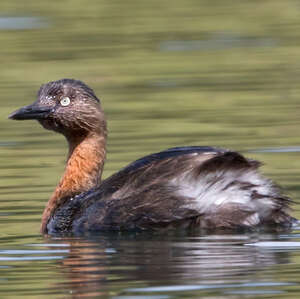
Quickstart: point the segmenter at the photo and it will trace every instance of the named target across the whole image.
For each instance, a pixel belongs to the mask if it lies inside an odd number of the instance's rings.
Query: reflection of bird
[[[278,187],[257,172],[259,162],[247,159],[235,152],[209,147],[180,147],[149,155],[134,162],[107,179],[101,182],[101,176],[105,158],[107,129],[104,115],[98,99],[91,88],[80,81],[69,79],[63,79],[42,85],[38,93],[37,101],[12,113],[9,118],[18,120],[37,119],[45,128],[61,133],[67,138],[69,145],[69,154],[64,174],[43,212],[41,231],[51,233],[65,231],[151,229],[178,227],[229,228],[254,227],[259,225],[278,226],[290,226],[294,220],[288,213],[290,200],[279,192]]]

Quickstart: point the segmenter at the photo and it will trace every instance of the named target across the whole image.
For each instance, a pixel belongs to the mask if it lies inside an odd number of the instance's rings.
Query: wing
[[[62,209],[61,219],[66,222],[68,211],[77,211],[76,215],[72,215],[73,223],[73,230],[114,230],[153,229],[172,226],[197,226],[213,228],[218,227],[230,227],[253,226],[266,222],[274,223],[287,220],[287,212],[290,199],[281,195],[277,186],[257,172],[260,163],[254,160],[247,159],[235,152],[209,147],[183,147],[174,148],[147,156],[132,163],[104,181],[99,188],[77,196],[70,204]]]
[[[222,193],[223,184],[215,188],[218,180],[225,175],[221,174],[229,170],[236,171],[247,169],[253,169],[258,167],[258,163],[247,159],[236,153],[210,147],[185,147],[183,148],[174,148],[147,156],[134,162],[104,181],[97,190],[85,195],[85,203],[88,203],[87,214],[88,227],[95,230],[104,229],[133,229],[137,228],[146,229],[165,226],[176,223],[181,223],[184,218],[185,226],[196,217],[206,214],[216,198],[210,193],[205,197],[205,193],[210,190]]]
[[[137,189],[136,188],[151,184],[156,181],[170,177],[175,174],[174,167],[177,167],[176,172],[182,172],[186,168],[194,167],[194,161],[198,159],[198,164],[218,155],[225,153],[227,150],[206,146],[192,146],[190,147],[178,147],[167,149],[167,150],[152,154],[139,159],[133,162],[102,182],[99,191],[102,192],[103,196],[107,196],[114,193],[113,198],[119,198],[120,193],[127,193],[128,197],[129,193],[136,193]]]

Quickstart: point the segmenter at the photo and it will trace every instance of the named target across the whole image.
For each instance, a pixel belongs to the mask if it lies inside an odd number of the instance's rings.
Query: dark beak
[[[9,115],[9,118],[14,120],[18,120],[37,119],[43,119],[47,118],[52,109],[51,107],[40,106],[36,103],[33,103],[33,104],[23,107],[15,111]]]

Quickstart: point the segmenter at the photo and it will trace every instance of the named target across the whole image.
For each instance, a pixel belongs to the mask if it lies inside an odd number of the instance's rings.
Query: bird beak
[[[39,106],[35,101],[33,104],[23,107],[15,111],[9,115],[9,119],[18,120],[36,119],[38,120],[47,118],[52,109],[52,107],[43,106]]]

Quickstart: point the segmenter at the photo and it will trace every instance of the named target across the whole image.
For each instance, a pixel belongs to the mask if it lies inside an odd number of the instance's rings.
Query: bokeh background
[[[65,78],[75,78],[83,81],[93,88],[101,100],[109,123],[108,157],[104,173],[105,177],[141,156],[175,146],[192,145],[212,145],[242,151],[245,155],[264,161],[263,172],[281,185],[296,202],[294,215],[299,218],[300,132],[300,2],[295,0],[251,0],[246,1],[224,0],[150,0],[113,1],[97,0],[27,1],[1,0],[0,5],[0,221],[1,247],[11,251],[26,245],[45,242],[38,234],[40,215],[63,170],[67,148],[63,137],[44,130],[34,121],[16,122],[6,119],[10,112],[35,100],[38,88],[45,82]],[[37,265],[30,262],[25,266],[17,260],[0,270],[9,282],[3,292],[7,296],[44,296],[49,287],[47,283],[49,271],[45,273],[42,285],[37,284],[38,275],[29,283],[9,269],[20,266],[23,272],[30,271]],[[35,271],[42,271],[40,263]],[[19,287],[16,291],[15,281]]]

